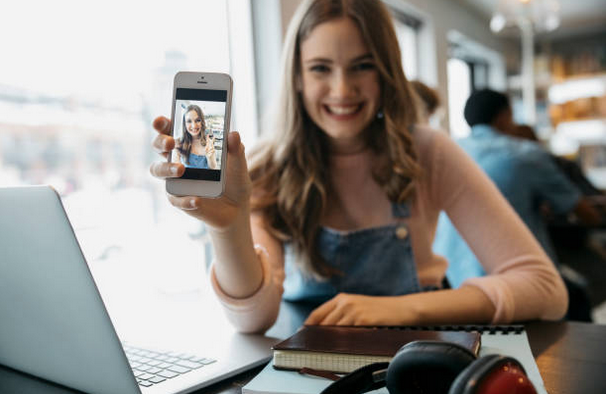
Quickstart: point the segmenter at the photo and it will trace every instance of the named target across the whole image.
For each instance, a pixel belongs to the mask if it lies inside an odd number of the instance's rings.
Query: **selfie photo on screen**
[[[215,101],[179,100],[176,103],[174,134],[176,145],[173,151],[173,161],[179,161],[188,168],[217,170],[221,169],[221,142],[223,137],[225,110],[225,102]]]

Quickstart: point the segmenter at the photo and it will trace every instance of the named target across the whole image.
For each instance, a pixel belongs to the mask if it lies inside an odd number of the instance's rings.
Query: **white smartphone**
[[[182,177],[167,179],[166,190],[171,194],[178,196],[191,195],[212,198],[220,197],[224,191],[227,150],[227,138],[229,131],[233,82],[228,73],[178,72],[175,77],[174,82],[172,108],[172,134],[177,146],[169,153],[169,162],[180,162],[185,165],[185,171]]]

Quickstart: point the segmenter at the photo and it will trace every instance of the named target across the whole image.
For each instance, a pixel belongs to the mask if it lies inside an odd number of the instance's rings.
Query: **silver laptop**
[[[136,393],[187,393],[206,386],[268,361],[271,356],[271,347],[278,339],[258,335],[241,335],[230,329],[224,336],[206,338],[202,331],[193,352],[166,352],[162,349],[144,349],[125,346],[117,335],[58,195],[51,187],[43,186],[13,188],[0,188],[0,364],[72,388],[89,393],[125,394]],[[212,343],[213,354],[204,354],[203,342]],[[202,309],[191,313],[205,313]],[[209,320],[209,327],[216,323]],[[127,357],[125,349],[131,352]]]

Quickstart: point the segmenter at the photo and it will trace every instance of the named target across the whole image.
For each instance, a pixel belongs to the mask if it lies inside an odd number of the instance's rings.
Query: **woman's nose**
[[[337,97],[346,97],[352,94],[355,89],[354,81],[345,73],[341,72],[340,73],[336,73],[332,82],[332,94]]]

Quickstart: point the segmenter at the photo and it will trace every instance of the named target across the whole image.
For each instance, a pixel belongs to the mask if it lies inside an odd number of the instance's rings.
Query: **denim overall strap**
[[[199,155],[191,153],[189,156],[189,164],[183,163],[187,165],[186,166],[186,167],[190,167],[208,169],[209,167],[208,160],[206,156],[204,155]]]
[[[327,280],[321,281],[302,273],[295,262],[291,244],[285,244],[285,277],[283,298],[292,301],[308,301],[323,302],[342,292],[360,294],[381,296],[400,295],[419,292],[420,289],[408,226],[406,220],[409,216],[409,207],[406,203],[398,204],[393,203],[391,208],[394,221],[390,225],[348,232],[342,232],[322,227],[318,236],[318,246],[322,256],[328,264],[342,272],[342,275],[335,275]]]

